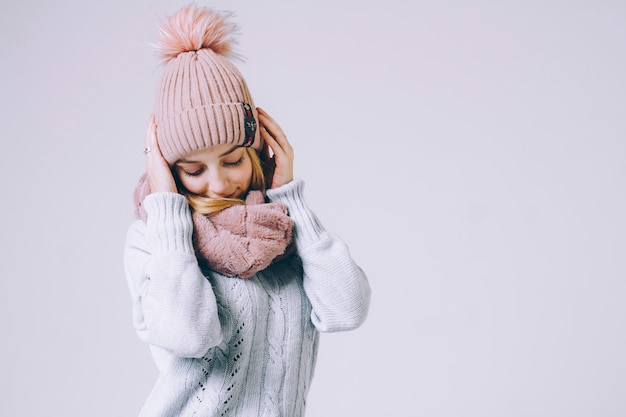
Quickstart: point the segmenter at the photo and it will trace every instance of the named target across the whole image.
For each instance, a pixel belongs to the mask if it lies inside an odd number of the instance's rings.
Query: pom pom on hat
[[[206,8],[201,8],[191,5],[184,7],[168,19],[161,25],[157,49],[161,59],[165,62],[175,58],[182,52],[197,51],[204,48],[212,49],[216,54],[227,56],[233,54],[233,35],[236,30],[236,25],[226,20],[226,16],[214,10]]]
[[[189,4],[178,11],[161,25],[157,50],[165,68],[157,90],[155,110],[159,147],[165,159],[172,164],[189,152],[220,144],[229,144],[247,146],[260,150],[263,144],[258,127],[258,115],[244,78],[229,58],[234,56],[233,48],[236,26],[227,20],[228,14]]]

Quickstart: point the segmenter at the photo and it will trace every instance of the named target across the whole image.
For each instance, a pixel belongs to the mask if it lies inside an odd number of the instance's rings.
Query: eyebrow
[[[242,146],[240,145],[235,145],[230,149],[220,155],[220,157],[226,156],[227,155],[233,152]]]
[[[240,145],[236,145],[231,148],[223,153],[219,155],[219,158],[223,157],[233,152],[243,146]],[[180,159],[174,164],[182,163],[191,164],[195,163],[199,163],[199,161],[188,160],[184,159]]]

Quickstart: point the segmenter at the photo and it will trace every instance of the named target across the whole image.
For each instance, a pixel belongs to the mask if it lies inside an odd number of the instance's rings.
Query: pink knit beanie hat
[[[250,146],[258,150],[263,147],[258,128],[258,115],[245,81],[241,74],[229,59],[233,55],[232,40],[236,27],[227,21],[225,15],[214,10],[189,4],[181,9],[163,23],[160,29],[158,49],[165,68],[157,90],[155,113],[159,146],[164,157],[171,165],[188,152],[220,144]]]

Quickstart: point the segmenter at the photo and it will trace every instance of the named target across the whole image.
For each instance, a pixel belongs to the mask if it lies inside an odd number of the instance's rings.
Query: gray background
[[[364,327],[349,333],[323,335],[318,367],[309,400],[309,416],[481,416],[626,416],[625,194],[626,164],[626,2],[614,0],[564,1],[336,1],[295,2],[226,0],[202,3],[233,11],[241,28],[239,51],[247,60],[239,65],[256,100],[282,125],[296,149],[296,175],[307,180],[307,199],[323,222],[349,244],[354,257],[368,273],[374,293],[370,316]],[[0,17],[0,117],[3,191],[1,224],[0,315],[2,322],[0,416],[136,416],[157,375],[147,349],[132,329],[130,302],[122,267],[122,245],[132,217],[131,192],[144,167],[143,142],[160,68],[148,43],[155,42],[157,21],[186,3],[162,0],[113,1],[44,0],[4,3]]]

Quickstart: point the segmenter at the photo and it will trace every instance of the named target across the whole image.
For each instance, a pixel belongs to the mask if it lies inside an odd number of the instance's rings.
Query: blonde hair
[[[177,178],[177,184],[181,193],[186,197],[192,209],[196,212],[206,215],[211,214],[232,206],[245,204],[244,200],[237,198],[210,198],[201,196],[191,193],[185,189]],[[259,154],[253,148],[246,148],[247,153],[251,161],[252,169],[252,176],[249,190],[256,190],[265,191],[265,178]]]

